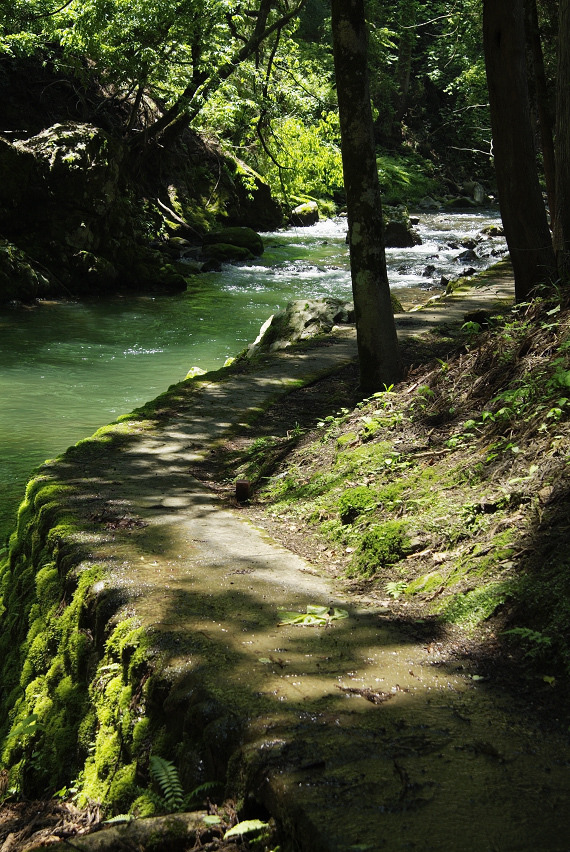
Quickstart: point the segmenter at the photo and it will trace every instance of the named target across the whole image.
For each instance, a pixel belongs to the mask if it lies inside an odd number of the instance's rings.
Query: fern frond
[[[150,773],[152,778],[159,786],[166,805],[172,811],[180,810],[184,803],[184,793],[176,766],[171,762],[157,755],[150,756]]]
[[[201,797],[205,794],[214,789],[222,786],[222,783],[218,781],[209,781],[211,782],[206,782],[200,785],[194,789],[186,796],[185,800],[185,804],[188,805],[192,802]]]

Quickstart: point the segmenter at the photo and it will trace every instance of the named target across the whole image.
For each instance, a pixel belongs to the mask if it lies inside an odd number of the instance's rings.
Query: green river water
[[[33,468],[99,428],[158,395],[172,383],[182,380],[192,366],[214,369],[254,340],[265,319],[292,299],[329,296],[351,299],[345,219],[320,221],[315,227],[265,234],[265,255],[250,265],[225,267],[221,272],[196,276],[185,294],[166,297],[132,297],[98,301],[42,303],[34,307],[10,306],[0,310],[0,475],[3,487],[0,497],[0,545],[12,529],[16,509]],[[460,274],[467,263],[458,258],[464,248],[457,242],[466,237],[477,238],[485,224],[498,222],[494,212],[445,215],[435,214],[421,215],[419,227],[424,244],[408,250],[387,250],[392,289],[404,300],[426,298],[438,284],[442,274],[452,278]],[[476,249],[479,258],[466,265],[482,267],[495,260],[490,251],[501,252],[501,241],[484,239]]]

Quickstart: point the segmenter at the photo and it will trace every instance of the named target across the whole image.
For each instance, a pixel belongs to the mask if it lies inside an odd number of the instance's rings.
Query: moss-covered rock
[[[233,226],[210,232],[203,237],[204,247],[219,246],[219,245],[230,246],[246,249],[252,257],[263,254],[264,248],[263,240],[257,232],[250,228],[246,227],[239,227]]]
[[[151,155],[138,170],[151,178],[133,178],[132,155],[118,137],[91,124],[69,122],[55,125],[34,136],[13,142],[0,138],[0,169],[6,177],[0,188],[0,232],[13,247],[11,264],[0,258],[0,302],[18,298],[26,300],[51,295],[105,294],[123,290],[178,292],[185,288],[183,270],[165,269],[164,254],[171,258],[173,252],[204,241],[207,245],[205,256],[221,261],[250,259],[263,253],[263,240],[252,228],[237,226],[240,219],[249,223],[281,224],[281,212],[267,198],[268,212],[257,219],[250,209],[261,191],[262,181],[247,174],[228,155],[224,155],[223,179],[217,183],[200,146],[196,141],[196,160],[182,153],[164,155],[158,170]],[[153,175],[168,171],[168,190]],[[162,247],[160,239],[165,231],[175,235]],[[227,222],[231,227],[219,230],[219,222]],[[186,144],[192,149],[190,134]]]
[[[335,324],[354,324],[354,309],[351,303],[336,299],[301,299],[289,303],[286,308],[271,316],[261,328],[257,340],[248,348],[247,357],[251,358],[263,352],[274,351],[286,348],[294,342],[309,339],[317,335],[330,332]]]
[[[207,261],[216,261],[220,263],[228,263],[234,261],[244,261],[253,259],[254,255],[245,246],[239,246],[223,243],[210,244],[203,247],[203,255]]]
[[[386,206],[383,208],[384,230],[384,239],[386,247],[390,248],[393,247],[406,248],[421,244],[422,240],[418,233],[413,229],[407,209],[403,207],[394,207]]]
[[[313,201],[309,201],[301,204],[292,210],[290,218],[290,225],[306,227],[314,224],[319,221],[319,211],[317,202]]]

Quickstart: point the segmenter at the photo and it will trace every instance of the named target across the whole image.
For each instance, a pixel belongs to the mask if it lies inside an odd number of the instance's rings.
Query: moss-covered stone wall
[[[95,563],[90,557],[90,545],[97,533],[73,510],[74,486],[59,479],[62,469],[69,474],[82,467],[118,436],[111,429],[104,437],[85,442],[48,466],[29,483],[6,558],[0,566],[0,685],[1,765],[9,770],[9,789],[28,797],[40,797],[63,788],[77,793],[80,801],[104,802],[110,811],[125,811],[138,798],[137,814],[151,814],[160,803],[158,795],[148,791],[148,762],[151,745],[160,747],[162,725],[160,701],[153,704],[155,719],[145,714],[148,696],[152,689],[161,694],[148,659],[148,644],[134,619],[119,613],[122,598],[108,589],[112,563]]]

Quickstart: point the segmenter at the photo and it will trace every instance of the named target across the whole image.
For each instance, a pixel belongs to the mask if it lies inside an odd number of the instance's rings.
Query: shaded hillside
[[[479,316],[468,321],[460,333],[449,328],[405,344],[410,366],[406,381],[357,404],[340,400],[338,377],[291,394],[286,407],[275,409],[255,437],[237,436],[219,453],[227,476],[248,477],[255,485],[257,495],[250,512],[288,546],[340,577],[345,576],[349,588],[384,602],[394,617],[443,627],[462,644],[478,639],[472,649],[480,657],[490,653],[494,661],[505,661],[516,678],[530,665],[531,679],[548,698],[554,684],[564,693],[570,663],[569,502],[568,466],[570,386],[570,313],[555,300],[536,300],[500,317]],[[332,408],[326,416],[321,411],[328,393]],[[321,412],[318,424],[305,416],[312,411]]]
[[[259,230],[280,225],[282,213],[264,182],[241,162],[225,153],[215,140],[207,141],[188,129],[167,144],[146,145],[140,133],[127,141],[121,130],[125,105],[86,74],[62,77],[39,60],[15,60],[4,57],[0,64],[0,96],[7,105],[0,134],[0,301],[60,295],[103,294],[126,290],[167,292],[185,290],[191,270],[175,264],[180,255],[179,246],[168,241],[175,236],[200,246],[205,232],[223,225],[246,225]],[[143,102],[140,110],[158,110],[155,104]]]

